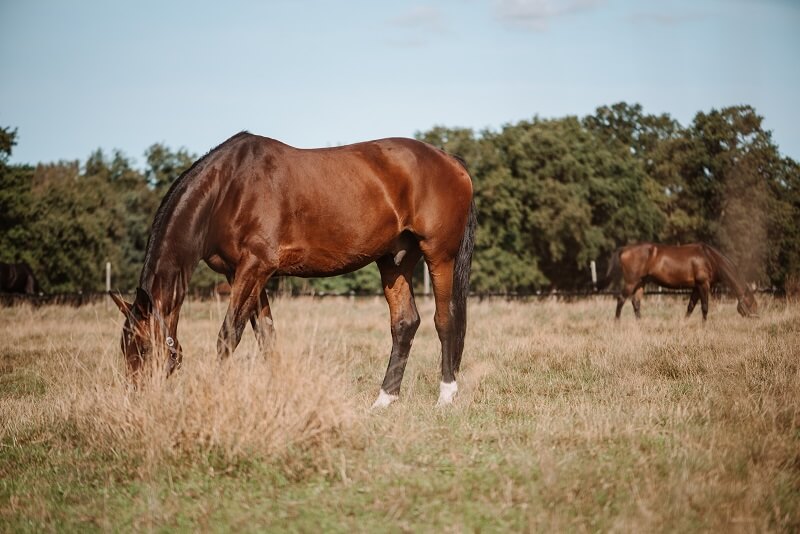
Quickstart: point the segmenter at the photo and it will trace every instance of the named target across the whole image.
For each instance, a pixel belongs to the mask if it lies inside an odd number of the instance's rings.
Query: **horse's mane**
[[[750,293],[749,289],[746,283],[740,276],[734,263],[724,254],[710,245],[703,243],[703,248],[713,263],[715,268],[719,271],[724,281],[740,296]]]
[[[229,138],[210,150],[204,155],[198,159],[173,182],[164,196],[156,212],[146,246],[144,263],[139,282],[139,287],[144,287],[145,281],[152,272],[153,250],[157,241],[156,236],[162,235],[168,219],[181,195],[185,190],[191,178],[195,176],[210,156],[223,147],[244,136],[249,135],[248,131],[242,131]]]

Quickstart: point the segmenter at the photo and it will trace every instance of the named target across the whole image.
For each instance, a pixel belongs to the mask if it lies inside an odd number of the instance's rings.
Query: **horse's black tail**
[[[622,273],[620,261],[620,254],[623,248],[619,248],[613,251],[609,259],[609,263],[605,277],[598,282],[597,286],[598,290],[602,290],[612,284],[615,284],[621,277]]]
[[[466,332],[467,318],[467,299],[469,292],[470,275],[477,223],[476,209],[473,199],[469,209],[466,226],[460,244],[458,253],[455,259],[451,300],[453,319],[452,335],[453,359],[453,369],[456,373],[459,370],[463,351]]]

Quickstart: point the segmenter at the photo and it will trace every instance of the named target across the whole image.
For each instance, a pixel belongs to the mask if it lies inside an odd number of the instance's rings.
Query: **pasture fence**
[[[6,307],[27,304],[34,306],[51,305],[64,305],[77,307],[89,304],[111,301],[107,292],[63,292],[57,293],[22,294],[14,293],[0,293],[0,306]],[[470,292],[470,298],[482,301],[489,299],[516,300],[546,300],[571,301],[603,297],[614,297],[618,293],[608,290],[578,289],[580,290],[545,290],[525,292]],[[302,291],[294,289],[290,291],[270,291],[270,296],[288,297],[335,298],[368,298],[383,297],[383,292],[328,292]],[[647,287],[643,294],[647,296],[678,297],[688,297],[692,290],[674,290],[652,287]],[[227,299],[229,295],[212,293],[187,294],[187,299],[200,300]],[[785,292],[777,288],[760,288],[753,291],[758,294],[781,298],[785,296]],[[724,287],[717,287],[711,292],[714,298],[734,297],[732,293]],[[125,299],[132,300],[135,294],[131,291],[120,293]],[[423,291],[417,297],[432,298],[431,294]]]

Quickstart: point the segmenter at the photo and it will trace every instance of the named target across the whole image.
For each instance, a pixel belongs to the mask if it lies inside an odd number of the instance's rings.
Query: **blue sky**
[[[800,160],[800,2],[785,0],[707,0],[685,1],[568,0],[330,1],[315,0],[233,1],[108,1],[0,0],[0,125],[18,127],[19,141],[11,161],[28,163],[85,158],[94,148],[119,149],[142,165],[144,149],[156,141],[201,154],[243,128],[302,147],[327,146],[387,136],[408,136],[437,124],[492,129],[527,118],[588,114],[601,105],[622,101],[639,102],[649,114],[667,112],[686,125],[697,111],[749,103],[763,116],[783,154]]]

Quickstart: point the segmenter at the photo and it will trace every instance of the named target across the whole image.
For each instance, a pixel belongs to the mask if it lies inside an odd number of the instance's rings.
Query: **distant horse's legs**
[[[699,286],[695,286],[690,297],[685,318],[689,318],[691,315],[695,307],[697,302],[700,297],[700,291],[698,287]]]
[[[227,313],[219,334],[217,345],[218,358],[223,359],[229,356],[239,344],[246,323],[252,316],[259,313],[259,295],[273,271],[265,269],[263,263],[253,256],[249,256],[237,268],[231,291],[231,296]]]
[[[415,304],[412,283],[413,270],[421,255],[419,248],[416,247],[406,253],[399,266],[395,264],[394,256],[385,256],[377,261],[380,272],[385,297],[389,306],[392,338],[392,348],[388,366],[378,398],[373,404],[373,408],[385,407],[398,398],[401,384],[413,339],[420,323],[419,315]]]
[[[621,314],[624,304],[627,299],[627,295],[625,295],[623,288],[617,296],[617,303],[615,315],[615,319],[619,321]]]
[[[633,291],[631,297],[632,307],[633,307],[636,319],[641,319],[640,307],[642,294],[643,294],[643,285],[639,283]]]
[[[699,289],[701,304],[701,308],[703,316],[703,320],[706,321],[707,317],[709,304],[710,286],[709,282],[707,280],[700,283]]]
[[[639,318],[638,305],[635,294],[640,285],[634,282],[624,282],[617,297],[617,306],[615,315],[615,319],[620,319],[622,309],[628,297],[631,297],[632,302],[637,318]]]

